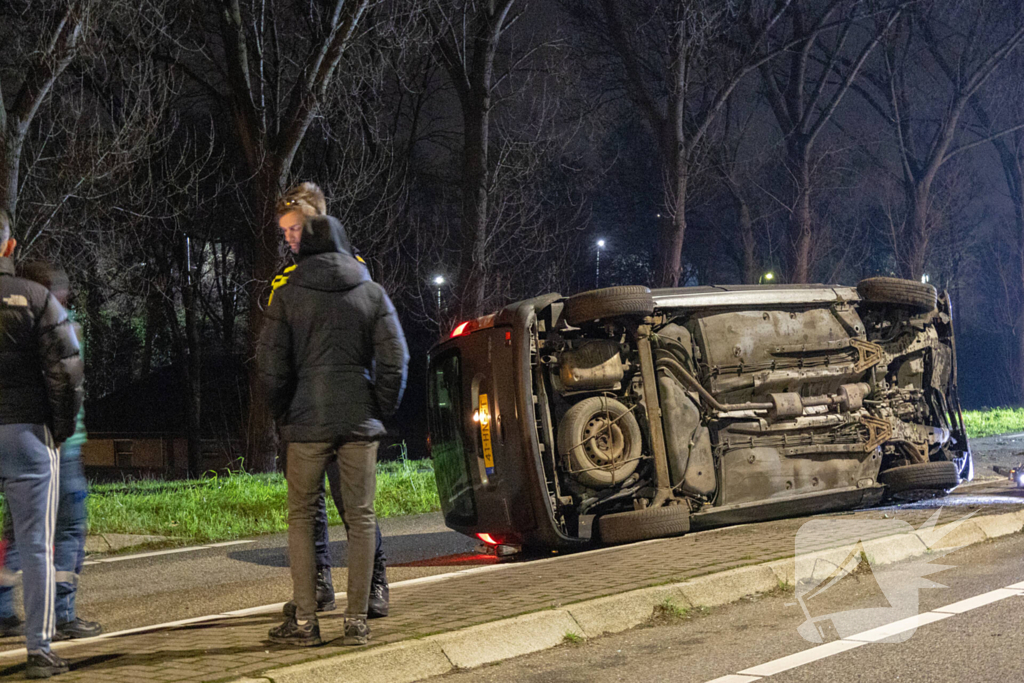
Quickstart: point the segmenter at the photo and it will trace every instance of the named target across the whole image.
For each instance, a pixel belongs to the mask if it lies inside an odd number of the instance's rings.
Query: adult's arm
[[[262,382],[267,390],[270,411],[275,420],[279,420],[286,414],[294,392],[295,376],[292,361],[292,344],[291,331],[286,321],[283,298],[279,293],[273,299],[264,314],[264,322],[258,346],[257,363]]]
[[[384,418],[389,418],[397,411],[406,385],[409,357],[408,349],[402,328],[396,310],[383,288],[379,288],[379,299],[373,337],[375,374],[375,391],[378,405]]]
[[[65,310],[53,296],[48,294],[36,326],[37,340],[50,407],[53,437],[58,445],[75,433],[76,419],[84,398],[84,366],[79,343],[72,324]]]

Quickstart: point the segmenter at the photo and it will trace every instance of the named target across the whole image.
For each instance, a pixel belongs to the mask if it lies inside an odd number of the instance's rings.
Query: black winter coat
[[[297,267],[289,273],[287,283],[278,287],[266,312],[258,352],[258,367],[268,392],[271,410],[285,441],[331,443],[359,439],[374,440],[386,433],[381,420],[395,414],[404,391],[409,356],[403,332],[395,310],[383,288],[371,280],[366,267],[351,256],[343,227],[335,218],[319,217],[308,220],[303,233]]]
[[[0,257],[0,424],[14,424],[23,423],[48,425],[57,445],[74,434],[77,415],[82,404],[84,369],[77,337],[65,310],[44,286],[15,276],[13,260]]]

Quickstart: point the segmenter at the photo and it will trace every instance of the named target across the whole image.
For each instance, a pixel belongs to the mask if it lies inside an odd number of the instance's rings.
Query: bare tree
[[[786,150],[785,167],[791,185],[788,245],[788,273],[790,282],[805,283],[809,279],[814,235],[814,219],[812,215],[812,195],[815,185],[812,169],[815,144],[859,74],[868,57],[902,12],[900,7],[884,11],[876,27],[864,19],[868,11],[867,1],[832,0],[816,11],[822,3],[796,0],[789,5],[785,18],[790,32],[787,40],[795,40],[795,44],[777,59],[760,65],[764,93],[783,135]]]
[[[492,99],[496,83],[495,62],[501,40],[506,31],[522,16],[522,12],[513,13],[514,0],[465,0],[454,4],[447,2],[436,3],[429,15],[437,35],[437,54],[457,97],[461,109],[463,130],[461,174],[461,240],[458,281],[460,317],[471,318],[482,314],[485,294],[489,158],[491,133]]]
[[[1005,13],[1007,3],[1000,0],[973,3],[935,0],[903,12],[886,38],[880,66],[866,73],[867,88],[856,87],[869,104],[892,128],[896,140],[897,158],[908,208],[906,224],[901,229],[901,271],[907,277],[918,280],[925,272],[934,225],[932,219],[933,185],[942,166],[963,153],[1011,131],[999,131],[981,139],[961,140],[968,106],[1024,39],[1024,21],[1013,12]]]
[[[659,225],[654,278],[656,286],[676,286],[683,271],[682,254],[687,227],[686,216],[688,191],[710,127],[742,79],[772,56],[766,47],[767,37],[787,9],[791,0],[770,3],[754,0],[683,2],[601,0],[597,3],[567,1],[566,5],[579,22],[596,38],[590,49],[596,66],[614,74],[614,83],[607,84],[629,97],[647,123],[656,141],[664,186],[665,206]],[[749,34],[740,39],[735,37],[741,26],[746,26]]]
[[[83,40],[91,9],[89,0],[69,0],[55,4],[54,12],[45,20],[46,29],[39,39],[39,44],[28,53],[28,58],[11,81],[20,78],[20,83],[16,88],[8,83],[0,83],[0,204],[16,221],[20,183],[20,172],[25,141],[36,116],[57,81],[77,54]],[[26,6],[22,11],[22,19],[37,17],[34,7]],[[8,107],[2,94],[5,89],[16,94]]]

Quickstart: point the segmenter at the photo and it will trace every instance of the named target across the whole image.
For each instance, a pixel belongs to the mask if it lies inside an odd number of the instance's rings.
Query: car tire
[[[561,317],[570,325],[577,326],[600,319],[624,316],[648,316],[654,312],[654,302],[650,289],[643,286],[620,286],[593,290],[570,297],[565,303]]]
[[[598,531],[600,540],[605,543],[616,544],[633,542],[683,534],[690,529],[689,510],[686,505],[672,505],[604,515],[597,520]]]
[[[570,474],[583,485],[594,488],[606,488],[623,481],[637,469],[642,452],[642,433],[636,419],[628,407],[616,400],[605,397],[590,397],[572,406],[564,415],[558,425],[558,450],[567,458]],[[611,469],[593,469],[604,465],[612,466],[615,460],[622,460],[622,464]],[[606,463],[601,462],[601,458],[606,452],[611,456]],[[591,434],[599,431],[597,438]],[[611,420],[611,426],[605,426]]]
[[[893,493],[910,490],[927,489],[940,489],[944,490],[953,488],[960,483],[959,470],[956,463],[948,461],[940,461],[908,465],[894,468],[880,472],[878,476],[878,482],[885,485]]]
[[[935,287],[929,284],[903,279],[887,277],[872,277],[860,281],[857,286],[857,290],[863,300],[873,303],[883,303],[904,306],[923,311],[930,311],[936,308],[937,302],[937,293]]]

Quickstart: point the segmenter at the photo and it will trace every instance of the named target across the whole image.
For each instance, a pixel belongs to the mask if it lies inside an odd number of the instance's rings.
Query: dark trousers
[[[288,445],[287,472],[289,519],[289,553],[297,620],[315,619],[317,566],[314,542],[314,525],[326,471],[331,466],[336,464],[338,476],[333,478],[341,497],[340,504],[348,535],[348,575],[346,616],[366,618],[374,556],[376,520],[373,507],[375,495],[377,442],[350,442],[337,447],[329,443],[292,443]]]
[[[332,567],[332,560],[329,545],[329,537],[328,518],[325,489],[321,486],[317,507],[317,513],[314,522],[314,543],[317,567]],[[378,522],[375,531],[375,543],[373,576],[375,583],[385,580],[387,559],[383,549],[382,534]],[[333,465],[328,468],[327,475],[331,485],[332,496],[339,514],[344,521],[341,490],[337,482],[337,472]]]

